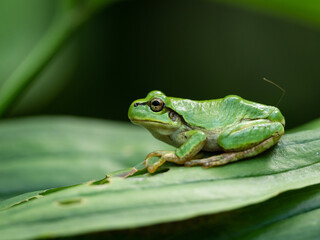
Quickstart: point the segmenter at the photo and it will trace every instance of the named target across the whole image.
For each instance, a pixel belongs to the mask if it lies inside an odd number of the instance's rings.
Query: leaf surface
[[[132,166],[142,161],[148,153],[157,148],[169,149],[169,146],[156,140],[144,129],[125,123],[68,117],[36,117],[17,120],[11,120],[3,121],[0,126],[0,200],[26,192],[49,188],[66,186],[88,181],[94,179],[101,179],[109,172]]]
[[[64,236],[102,230],[108,230],[123,229],[186,219],[198,216],[222,212],[239,208],[264,201],[286,191],[320,183],[320,154],[319,150],[320,140],[320,128],[315,130],[303,131],[284,135],[280,141],[274,148],[255,158],[216,168],[206,169],[199,167],[186,168],[182,166],[167,165],[168,170],[154,175],[144,173],[125,179],[111,176],[105,184],[95,184],[91,182],[67,188],[49,190],[38,195],[34,200],[12,206],[13,202],[9,199],[2,202],[3,211],[0,212],[0,236],[23,238],[32,238],[54,236]]]

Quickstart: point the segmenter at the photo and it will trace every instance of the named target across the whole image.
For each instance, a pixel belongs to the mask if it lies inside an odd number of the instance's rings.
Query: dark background
[[[286,119],[288,129],[319,117],[320,61],[320,31],[310,26],[290,20],[240,7],[225,5],[214,2],[194,0],[162,0],[146,1],[122,1],[104,9],[75,34],[37,81],[19,101],[8,117],[50,114],[64,114],[127,121],[127,111],[130,104],[135,99],[145,97],[150,90],[158,89],[171,96],[195,99],[211,99],[223,97],[229,94],[237,94],[246,99],[274,106],[282,95],[280,90],[261,80],[264,76],[285,88],[286,94],[279,107]],[[7,19],[12,20],[12,26],[18,29],[23,21],[33,20],[33,27],[25,30],[23,35],[14,32],[11,42],[16,38],[29,42],[29,48],[37,43],[39,37],[53,20],[58,8],[55,2],[39,1],[34,0],[29,2],[30,11],[21,11],[22,16],[17,20],[8,14]],[[32,30],[38,33],[31,36]],[[16,26],[14,20],[20,24]]]

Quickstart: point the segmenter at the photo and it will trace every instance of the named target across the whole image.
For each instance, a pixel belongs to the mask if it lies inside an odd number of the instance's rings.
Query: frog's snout
[[[139,113],[141,110],[139,107],[139,106],[144,105],[142,101],[138,100],[137,100],[133,102],[132,103],[129,108],[128,114],[128,118],[132,121],[135,117],[136,119],[138,115],[139,117]]]

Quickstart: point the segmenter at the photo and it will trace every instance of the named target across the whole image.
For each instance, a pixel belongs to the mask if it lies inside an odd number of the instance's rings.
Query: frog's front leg
[[[205,145],[206,141],[206,134],[199,130],[193,130],[186,132],[184,135],[187,139],[188,140],[175,151],[155,151],[148,154],[144,162],[144,163],[147,167],[148,171],[151,173],[155,172],[158,167],[159,167],[167,161],[179,164],[184,164],[186,161],[191,159],[195,157],[203,147]],[[149,159],[152,157],[160,157],[160,159],[156,162],[151,165],[149,165]]]
[[[222,132],[218,139],[218,144],[224,149],[225,153],[207,158],[196,160],[190,160],[185,163],[186,166],[201,165],[205,167],[219,166],[242,159],[255,156],[259,154],[268,149],[278,142],[280,138],[284,133],[284,128],[282,124],[278,122],[272,122],[268,120],[256,120],[248,122],[243,122],[228,128]]]

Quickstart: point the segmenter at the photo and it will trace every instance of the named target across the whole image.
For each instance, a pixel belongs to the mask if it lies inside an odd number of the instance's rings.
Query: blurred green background
[[[236,94],[253,101],[275,106],[281,94],[280,90],[261,80],[264,76],[286,89],[286,95],[279,106],[287,121],[287,128],[291,128],[319,117],[320,61],[320,26],[309,21],[300,21],[290,17],[286,18],[267,11],[260,11],[256,8],[227,4],[217,1],[181,0],[135,0],[133,1],[117,1],[105,7],[82,25],[58,52],[33,83],[26,90],[6,115],[7,118],[30,115],[64,114],[127,121],[127,110],[131,102],[135,99],[143,97],[151,90],[158,89],[171,96],[195,99],[210,99],[223,97],[229,94]],[[39,42],[47,30],[69,6],[72,1],[12,0],[1,0],[0,8],[0,85],[6,80]]]

